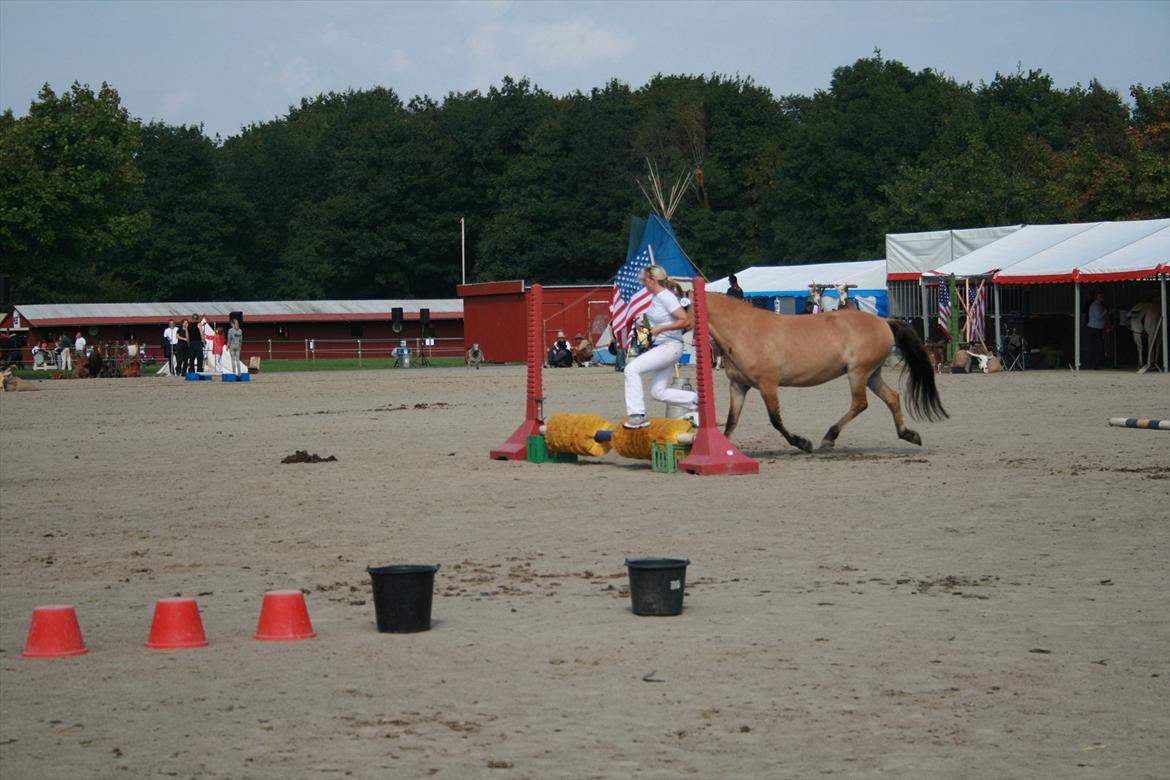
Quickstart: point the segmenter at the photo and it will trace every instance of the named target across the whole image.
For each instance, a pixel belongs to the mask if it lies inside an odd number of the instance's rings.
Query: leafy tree
[[[105,252],[132,243],[149,225],[147,212],[129,207],[130,200],[142,184],[142,174],[133,161],[141,146],[139,127],[122,106],[117,92],[104,82],[96,96],[89,86],[76,83],[59,97],[46,83],[25,117],[13,121],[10,116],[0,122],[0,256],[4,257],[5,271],[13,276],[13,293],[18,300],[30,302],[116,299],[132,294],[97,261]]]
[[[155,300],[199,300],[250,297],[241,254],[250,210],[238,192],[221,181],[217,147],[198,127],[177,127],[153,122],[142,129],[143,145],[135,163],[143,174],[143,188],[133,199],[134,207],[149,212],[152,227],[135,242],[106,255],[112,271],[124,280],[126,284]]]
[[[797,128],[776,175],[772,204],[774,213],[771,242],[777,261],[798,261],[879,257],[884,243],[884,227],[872,214],[885,200],[880,187],[893,178],[901,165],[912,164],[935,144],[950,106],[963,98],[966,88],[927,69],[916,74],[897,61],[885,61],[878,55],[835,70],[829,92],[818,92],[808,101],[794,101]]]

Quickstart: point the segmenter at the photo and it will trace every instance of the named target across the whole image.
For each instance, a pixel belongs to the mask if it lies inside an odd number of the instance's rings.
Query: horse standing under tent
[[[842,309],[816,318],[775,314],[720,294],[706,295],[710,333],[723,357],[724,369],[731,383],[731,400],[723,435],[729,436],[736,427],[747,391],[753,387],[760,392],[772,423],[790,444],[811,453],[812,442],[789,431],[782,421],[778,396],[778,386],[816,386],[843,375],[848,375],[852,399],[847,413],[825,433],[821,448],[832,448],[845,425],[867,408],[866,387],[877,395],[891,411],[899,438],[921,446],[921,435],[905,426],[899,393],[884,382],[881,373],[884,361],[896,345],[910,373],[907,407],[915,419],[940,420],[949,416],[941,404],[930,360],[920,338],[909,325],[852,309]]]
[[[1158,304],[1145,302],[1136,304],[1126,313],[1127,321],[1122,323],[1128,326],[1132,332],[1137,351],[1139,368],[1138,373],[1144,373],[1154,366],[1159,346],[1158,337],[1162,324]],[[1143,356],[1143,335],[1149,338],[1148,353]]]

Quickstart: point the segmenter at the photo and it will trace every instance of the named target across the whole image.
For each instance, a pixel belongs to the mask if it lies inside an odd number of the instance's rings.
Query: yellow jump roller
[[[647,460],[652,459],[652,443],[689,444],[693,442],[695,426],[687,419],[652,419],[647,427],[636,429],[626,429],[597,416],[577,414],[561,414],[549,418],[543,428],[547,447],[550,451],[596,457],[604,456],[612,448],[624,457]]]

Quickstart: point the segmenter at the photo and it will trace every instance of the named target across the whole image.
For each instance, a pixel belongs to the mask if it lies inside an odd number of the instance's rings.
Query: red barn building
[[[522,280],[458,285],[457,293],[463,300],[464,350],[477,342],[489,362],[525,362],[527,346],[525,293],[529,286]],[[542,341],[546,351],[562,331],[571,341],[579,333],[588,337],[595,345],[609,323],[609,304],[613,285],[543,286]]]
[[[463,306],[460,299],[402,300],[210,302],[109,304],[61,304],[17,305],[0,319],[0,332],[26,334],[28,346],[44,341],[53,344],[63,331],[71,338],[80,330],[90,345],[145,344],[148,356],[162,359],[162,333],[169,319],[182,320],[196,313],[206,316],[212,323],[227,326],[231,312],[242,312],[244,335],[243,358],[279,359],[388,357],[402,339],[417,354],[425,348],[434,357],[454,357],[464,355]],[[402,319],[396,331],[393,319],[394,309],[401,309]],[[427,348],[425,340],[429,335],[435,343]],[[28,363],[28,348],[23,352]]]

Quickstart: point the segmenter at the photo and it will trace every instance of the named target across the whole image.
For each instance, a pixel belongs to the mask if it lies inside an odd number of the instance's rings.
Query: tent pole
[[[1074,282],[1074,295],[1075,299],[1074,304],[1075,319],[1074,324],[1075,331],[1074,336],[1074,358],[1073,365],[1078,371],[1081,367],[1081,287],[1080,282]]]
[[[997,352],[1001,351],[1002,339],[1001,310],[1000,285],[994,283],[994,279],[992,279],[992,287],[994,291],[995,325],[995,343]]]
[[[1167,294],[1167,278],[1164,276],[1161,281],[1161,326],[1163,369],[1164,373],[1170,373],[1170,356],[1167,355],[1170,351],[1170,335],[1168,335],[1168,322],[1167,315],[1168,311]]]
[[[921,311],[922,318],[923,342],[929,341],[929,337],[930,319],[928,315],[928,291],[923,278],[920,274],[919,278]]]

